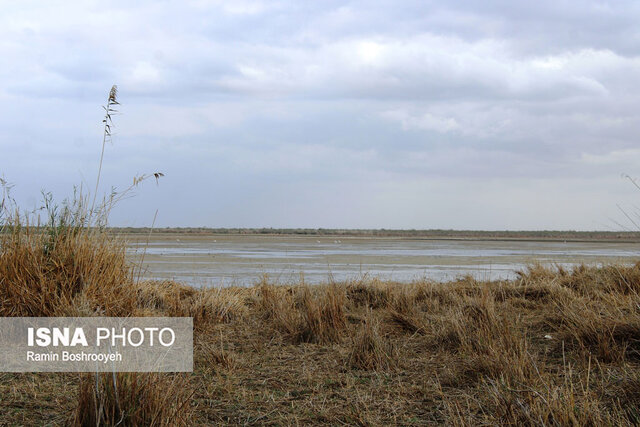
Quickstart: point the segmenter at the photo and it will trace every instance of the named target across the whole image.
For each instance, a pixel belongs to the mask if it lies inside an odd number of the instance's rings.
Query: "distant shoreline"
[[[408,230],[386,229],[290,229],[268,228],[220,228],[186,227],[151,228],[147,227],[136,228],[130,227],[113,227],[109,230],[118,234],[146,234],[151,231],[155,234],[176,234],[200,236],[215,235],[287,236],[310,237],[333,236],[366,238],[367,237],[381,237],[437,240],[519,240],[542,241],[569,241],[640,242],[640,232],[618,231],[551,231],[547,230],[535,231],[494,231],[472,230]]]

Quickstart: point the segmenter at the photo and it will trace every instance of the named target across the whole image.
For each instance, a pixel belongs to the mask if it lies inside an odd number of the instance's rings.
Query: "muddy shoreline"
[[[350,280],[365,276],[407,282],[426,279],[446,281],[469,275],[485,280],[516,278],[516,272],[536,262],[548,265],[556,264],[568,268],[576,264],[633,263],[640,259],[640,244],[632,241],[614,242],[600,240],[590,241],[509,239],[435,239],[394,237],[269,235],[250,234],[246,235],[222,234],[212,235],[164,233],[146,234],[122,234],[128,245],[130,258],[136,263],[144,257],[145,277],[157,279],[172,279],[198,286],[253,285],[265,275],[280,283],[292,283],[303,278],[310,283]]]

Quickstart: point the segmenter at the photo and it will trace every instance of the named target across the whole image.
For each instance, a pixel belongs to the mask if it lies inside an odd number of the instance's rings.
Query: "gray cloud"
[[[31,204],[42,186],[64,196],[77,181],[92,182],[99,153],[101,104],[111,83],[120,84],[122,106],[113,143],[107,150],[104,182],[124,188],[137,173],[160,170],[168,175],[160,187],[148,186],[113,214],[117,224],[148,224],[158,206],[163,225],[517,228],[593,228],[609,214],[600,209],[636,195],[619,177],[637,167],[640,100],[635,87],[640,70],[639,7],[635,2],[493,2],[355,1],[351,2],[215,1],[196,0],[188,2],[111,2],[107,8],[99,2],[7,4],[0,19],[0,151],[0,172],[15,183],[18,199]],[[475,203],[473,218],[460,206]]]

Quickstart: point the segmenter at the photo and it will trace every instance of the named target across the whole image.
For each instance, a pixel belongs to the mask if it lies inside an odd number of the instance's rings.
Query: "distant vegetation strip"
[[[165,228],[155,228],[153,232],[160,233],[193,234],[266,235],[332,236],[375,237],[445,238],[490,239],[553,239],[580,240],[640,240],[640,232],[614,231],[555,231],[551,230],[529,231],[495,231],[473,230],[453,230],[431,229],[424,230],[408,229],[347,229],[307,228],[217,228],[195,227],[169,227]],[[115,227],[110,230],[117,233],[149,233],[149,228]]]

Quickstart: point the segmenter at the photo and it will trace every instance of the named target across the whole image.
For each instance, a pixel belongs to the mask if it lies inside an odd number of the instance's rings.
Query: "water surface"
[[[299,282],[302,276],[307,283],[320,283],[332,280],[339,281],[365,276],[404,281],[426,278],[443,281],[469,274],[480,279],[514,278],[516,271],[533,262],[570,266],[579,263],[634,262],[640,258],[640,243],[591,241],[587,242],[560,241],[490,240],[441,240],[369,237],[317,237],[238,235],[201,236],[184,234],[154,234],[148,244],[143,236],[128,236],[130,257],[135,260],[144,255],[144,275],[149,278],[170,279],[198,286],[252,285],[265,274],[278,283]]]

